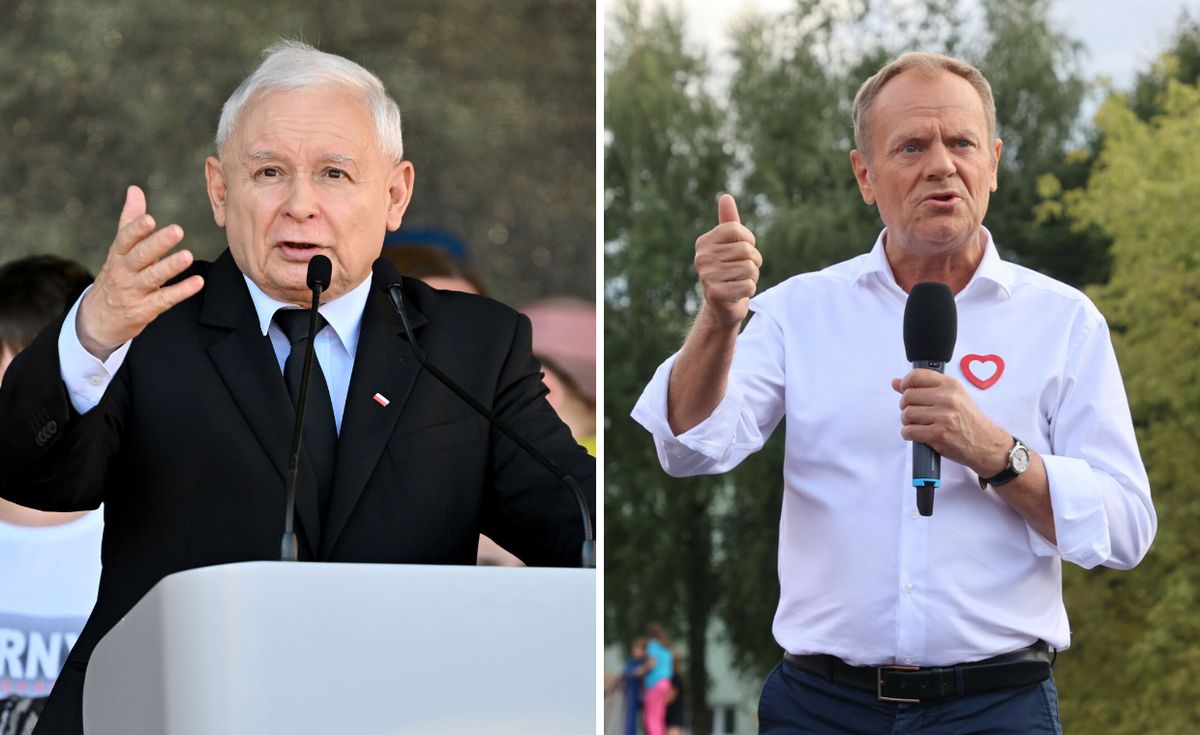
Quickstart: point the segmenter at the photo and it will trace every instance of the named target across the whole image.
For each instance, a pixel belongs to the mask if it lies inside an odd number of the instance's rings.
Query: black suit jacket
[[[158,317],[138,336],[99,405],[82,417],[73,410],[59,375],[57,341],[61,322],[52,325],[11,364],[0,391],[0,496],[46,511],[106,507],[102,573],[97,604],[55,687],[38,733],[78,732],[85,664],[97,641],[161,578],[176,571],[221,563],[278,558],[293,409],[268,337],[262,334],[242,275],[228,251],[211,264],[199,263],[191,270],[207,276],[203,292]],[[353,562],[474,564],[478,534],[483,531],[531,565],[578,566],[582,533],[577,504],[567,489],[420,367],[383,289],[398,279],[390,265],[378,261],[365,311],[338,443],[334,492],[326,522],[319,517],[316,484],[307,463],[301,463],[296,518],[302,560]],[[432,361],[590,490],[594,507],[594,463],[547,404],[526,318],[489,299],[431,289],[418,281],[403,279],[414,334]],[[372,397],[377,393],[389,399],[386,408]]]

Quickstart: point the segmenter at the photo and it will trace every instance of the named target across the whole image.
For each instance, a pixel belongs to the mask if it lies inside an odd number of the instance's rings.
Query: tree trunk
[[[691,732],[695,735],[708,735],[712,729],[711,714],[707,697],[709,681],[707,666],[707,630],[716,597],[711,516],[711,492],[702,486],[688,489],[686,536],[683,540],[687,630],[686,635],[688,658],[684,669],[687,674],[686,703],[690,714]]]

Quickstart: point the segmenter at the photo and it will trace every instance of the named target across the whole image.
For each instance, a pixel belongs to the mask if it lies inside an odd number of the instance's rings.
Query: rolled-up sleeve
[[[784,409],[784,347],[779,324],[764,312],[756,312],[738,339],[725,395],[709,417],[688,431],[675,436],[667,422],[667,407],[670,375],[678,355],[672,355],[658,369],[633,408],[632,417],[653,435],[660,463],[667,473],[677,477],[723,473],[737,466],[745,457],[761,448],[781,419]]]
[[[1030,528],[1030,541],[1036,554],[1044,556],[1058,554],[1065,560],[1086,568],[1102,565],[1119,569],[1131,569],[1145,556],[1158,528],[1147,475],[1138,450],[1128,402],[1106,324],[1100,318],[1084,331],[1068,358],[1059,407],[1050,424],[1051,456],[1043,455],[1053,509],[1057,546],[1053,546]]]

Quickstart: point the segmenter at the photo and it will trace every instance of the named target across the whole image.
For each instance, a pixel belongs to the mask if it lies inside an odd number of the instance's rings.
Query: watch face
[[[1011,453],[1010,460],[1013,471],[1018,474],[1024,473],[1028,468],[1030,464],[1030,455],[1028,450],[1024,445],[1018,444]]]

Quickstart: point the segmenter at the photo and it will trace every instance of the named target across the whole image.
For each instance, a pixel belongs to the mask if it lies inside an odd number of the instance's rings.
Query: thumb
[[[718,219],[720,224],[729,223],[740,223],[740,218],[738,212],[736,203],[733,196],[728,194],[723,194],[718,201]]]
[[[123,227],[130,222],[146,213],[146,202],[144,193],[137,185],[131,185],[127,190],[126,198],[119,219],[118,228]]]

